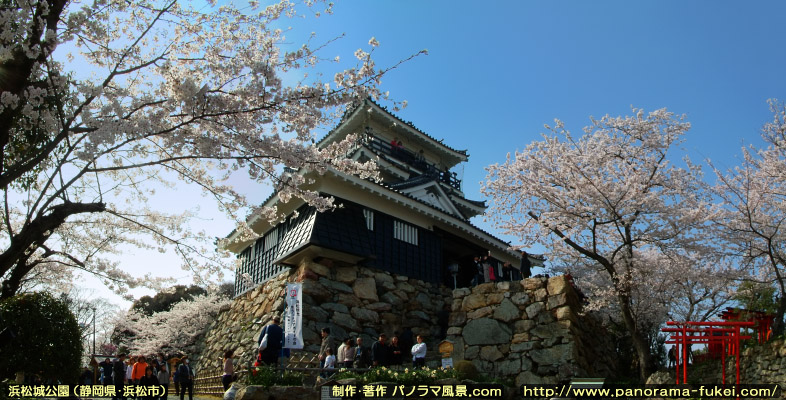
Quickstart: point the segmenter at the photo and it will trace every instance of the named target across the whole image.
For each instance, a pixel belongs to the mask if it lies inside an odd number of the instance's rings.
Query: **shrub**
[[[467,360],[461,360],[456,363],[455,367],[454,367],[460,380],[470,380],[477,381],[480,376],[478,371],[474,364]]]
[[[16,372],[22,371],[26,374],[40,374],[42,379],[67,384],[76,383],[80,370],[79,366],[82,353],[82,345],[80,331],[76,318],[65,303],[46,293],[31,293],[18,295],[0,302],[0,331],[7,329],[9,337],[0,341],[0,379],[14,379]]]
[[[274,386],[302,386],[304,381],[304,376],[302,373],[291,371],[284,371],[283,373],[270,366],[253,367],[247,381],[248,385],[262,386],[267,387]]]

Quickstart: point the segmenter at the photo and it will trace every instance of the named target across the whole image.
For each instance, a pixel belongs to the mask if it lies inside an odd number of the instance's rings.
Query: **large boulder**
[[[568,289],[569,284],[564,276],[556,276],[548,279],[547,285],[547,290],[549,295],[555,295],[565,293]]]
[[[365,321],[375,323],[379,323],[379,315],[377,312],[358,307],[353,307],[351,310],[351,315],[356,319],[360,321]]]
[[[320,283],[316,281],[311,280],[307,280],[303,282],[303,293],[307,294],[316,300],[320,302],[324,302],[331,301],[333,297],[334,293]]]
[[[498,374],[505,376],[514,375],[521,371],[521,360],[517,359],[511,360],[506,360],[498,362],[494,365]]]
[[[496,320],[488,318],[482,318],[469,321],[464,328],[462,334],[465,342],[469,345],[487,345],[509,343],[512,335],[510,328]]]
[[[343,304],[337,303],[323,303],[320,307],[326,310],[335,311],[345,313],[349,313],[349,310],[347,306]]]
[[[504,356],[496,346],[485,346],[480,348],[480,357],[481,359],[494,362],[504,357]]]
[[[359,324],[353,317],[348,314],[343,313],[339,312],[334,312],[333,319],[332,317],[332,322],[337,325],[347,329],[353,332],[356,332],[362,330]]]
[[[462,306],[462,311],[469,311],[487,306],[488,304],[487,296],[484,294],[472,294],[467,296],[463,299]]]
[[[371,300],[375,302],[380,301],[377,293],[376,284],[374,278],[368,277],[364,278],[360,278],[356,280],[352,288],[355,294],[358,298],[363,299]]]
[[[506,322],[521,318],[521,313],[518,307],[509,300],[508,299],[504,299],[494,312],[493,318]]]
[[[349,284],[353,282],[357,279],[358,268],[353,266],[351,267],[342,267],[336,268],[335,273],[335,279],[340,282],[344,283]]]
[[[382,302],[388,303],[389,304],[393,307],[397,308],[402,306],[403,304],[403,300],[392,292],[388,292],[383,294],[381,298]]]
[[[536,302],[526,307],[526,313],[528,318],[531,319],[535,319],[539,313],[545,309],[545,307],[544,303],[540,302]]]
[[[347,284],[327,279],[323,278],[320,278],[319,281],[325,287],[334,292],[353,293],[353,289],[348,286]]]
[[[530,351],[530,356],[534,362],[542,366],[553,365],[559,365],[570,362],[574,360],[574,347],[572,343],[568,343]]]

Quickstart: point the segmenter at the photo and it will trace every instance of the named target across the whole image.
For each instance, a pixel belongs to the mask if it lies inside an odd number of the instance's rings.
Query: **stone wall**
[[[744,385],[751,384],[783,384],[786,380],[786,340],[780,339],[761,344],[756,344],[746,348],[742,352],[740,359],[740,383]],[[721,365],[719,360],[709,360],[705,364],[689,365],[687,370],[688,382],[694,382],[706,384],[719,384],[723,383]],[[647,384],[675,384],[674,367],[667,370],[663,369],[652,374],[647,380]],[[726,356],[726,384],[732,384],[736,382],[735,356]],[[786,400],[786,390],[781,389],[781,398]]]
[[[741,383],[753,384],[766,383],[776,383],[781,384],[786,381],[786,340],[781,339],[771,341],[763,344],[750,347],[743,350],[740,359],[740,371]],[[727,371],[734,371],[734,365],[732,360],[727,367]],[[786,389],[782,394],[786,399]]]
[[[317,353],[321,339],[319,333],[323,327],[329,327],[332,334],[338,338],[362,335],[366,346],[370,346],[380,333],[386,333],[390,337],[395,333],[410,327],[414,335],[424,334],[431,349],[436,349],[435,343],[444,336],[452,290],[414,279],[364,267],[333,267],[327,260],[324,265],[310,262],[285,272],[249,291],[235,299],[230,307],[222,312],[206,335],[199,352],[195,354],[197,374],[204,370],[212,374],[220,369],[218,360],[226,349],[233,349],[237,359],[244,363],[254,359],[257,340],[262,328],[269,323],[274,314],[281,315],[285,308],[284,293],[287,282],[303,282],[303,333],[306,351]]]
[[[454,343],[454,362],[463,359],[470,360],[483,373],[506,379],[515,379],[515,385],[564,382],[574,377],[611,377],[616,369],[612,344],[599,322],[593,316],[582,316],[578,313],[579,305],[577,293],[562,275],[548,279],[539,277],[515,282],[485,283],[473,288],[464,288],[453,291],[452,311],[449,322],[448,339]]]
[[[366,346],[370,346],[381,332],[390,336],[407,328],[426,337],[431,359],[438,358],[436,345],[445,337],[454,342],[453,362],[469,359],[486,375],[515,380],[516,384],[555,383],[578,377],[611,377],[616,369],[613,349],[600,323],[593,316],[579,315],[578,295],[564,277],[531,278],[516,282],[487,283],[476,287],[453,290],[382,271],[361,267],[338,267],[313,263],[307,263],[281,274],[235,299],[229,307],[220,313],[193,358],[198,374],[216,374],[220,368],[219,359],[226,349],[234,349],[236,358],[244,364],[253,360],[259,333],[275,314],[281,315],[285,308],[284,297],[286,282],[303,282],[304,351],[315,353],[319,350],[321,328],[328,326],[337,338],[362,335]]]

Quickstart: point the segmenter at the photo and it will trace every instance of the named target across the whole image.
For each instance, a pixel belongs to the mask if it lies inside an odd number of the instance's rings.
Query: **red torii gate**
[[[728,307],[718,315],[725,321],[739,321],[744,319],[748,320],[752,319],[755,324],[753,328],[757,333],[757,336],[759,343],[763,343],[769,340],[769,335],[773,322],[774,324],[775,315],[771,313]]]
[[[675,373],[676,383],[680,384],[679,370],[680,364],[678,360],[682,359],[683,377],[683,383],[687,382],[687,350],[689,345],[703,343],[719,343],[725,351],[721,351],[723,383],[725,383],[725,354],[734,355],[736,366],[736,383],[740,384],[739,368],[740,362],[739,358],[740,340],[748,339],[752,336],[740,336],[741,327],[752,327],[756,323],[752,321],[720,321],[702,322],[690,321],[684,322],[668,321],[667,326],[678,326],[674,328],[661,328],[663,332],[679,333],[679,335],[672,335],[670,340],[665,343],[678,345],[675,356],[677,360]],[[707,328],[688,328],[688,326],[709,327]],[[679,356],[680,343],[682,347],[682,357]],[[704,335],[689,335],[689,333],[701,333]],[[715,333],[722,333],[717,337]]]

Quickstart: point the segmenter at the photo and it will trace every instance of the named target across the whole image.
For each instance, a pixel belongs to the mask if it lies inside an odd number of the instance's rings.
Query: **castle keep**
[[[563,277],[525,279],[521,281],[490,283],[468,288],[476,270],[472,257],[491,251],[495,262],[522,263],[519,253],[508,250],[508,244],[472,224],[469,219],[484,212],[486,203],[465,198],[459,177],[453,170],[468,159],[467,151],[454,149],[403,121],[369,99],[346,113],[338,126],[316,145],[323,146],[341,140],[351,133],[362,133],[362,140],[349,156],[359,161],[374,160],[378,164],[382,181],[374,182],[332,171],[320,176],[310,171],[290,171],[315,179],[311,189],[336,198],[341,207],[321,214],[300,200],[280,204],[275,193],[265,202],[292,216],[274,227],[259,217],[248,222],[259,238],[253,241],[238,241],[239,234],[231,233],[229,249],[237,253],[241,261],[235,283],[235,299],[231,307],[220,314],[201,348],[200,360],[213,360],[229,348],[242,360],[253,360],[260,329],[285,310],[285,284],[300,281],[303,285],[303,322],[304,352],[318,352],[320,341],[319,331],[327,326],[336,337],[362,336],[367,347],[383,332],[389,336],[406,331],[424,335],[430,351],[427,358],[432,366],[440,364],[436,343],[447,338],[455,344],[453,360],[469,359],[487,374],[520,382],[554,382],[588,374],[607,374],[613,367],[613,360],[604,359],[602,350],[604,345],[595,337],[581,336],[582,328],[596,329],[593,320],[579,316],[575,293]],[[219,367],[213,361],[200,361],[197,368],[211,371]]]
[[[274,192],[264,205],[277,205],[283,213],[293,216],[274,226],[262,218],[251,219],[248,224],[260,237],[254,241],[239,241],[239,233],[230,233],[228,249],[238,254],[241,261],[235,280],[235,295],[241,294],[291,268],[299,267],[304,263],[325,261],[335,266],[358,266],[376,269],[437,285],[454,286],[451,269],[455,270],[457,286],[468,286],[475,272],[471,257],[491,251],[496,261],[508,261],[517,266],[521,263],[520,255],[507,249],[509,245],[472,224],[468,219],[483,213],[486,207],[484,202],[467,199],[461,189],[461,181],[453,169],[468,158],[467,151],[454,149],[403,121],[371,100],[366,100],[345,114],[338,126],[316,145],[323,146],[342,140],[350,133],[360,134],[363,138],[349,157],[359,161],[375,160],[379,168],[381,181],[375,182],[330,170],[322,176],[308,170],[290,171],[314,179],[314,183],[309,189],[334,198],[341,207],[329,212],[320,213],[300,199],[282,203]]]

